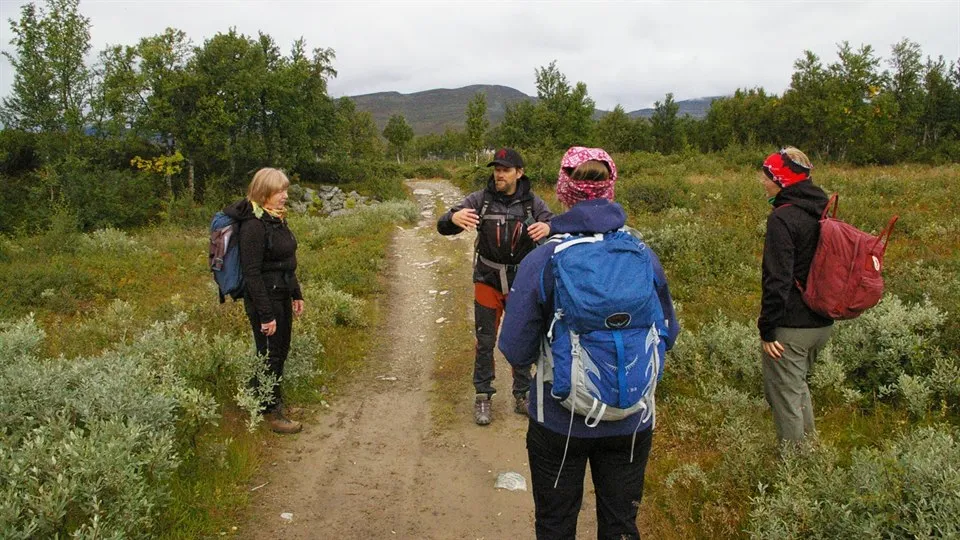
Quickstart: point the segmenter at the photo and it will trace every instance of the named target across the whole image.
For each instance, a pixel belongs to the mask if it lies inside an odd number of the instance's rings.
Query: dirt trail
[[[472,317],[472,304],[445,315],[436,308],[436,291],[449,288],[448,279],[470,280],[471,234],[443,238],[435,232],[433,212],[439,198],[448,207],[463,197],[450,183],[439,181],[409,181],[423,212],[419,225],[397,231],[391,249],[387,305],[379,332],[381,345],[371,353],[372,371],[349,384],[327,411],[306,424],[302,434],[276,440],[272,463],[267,463],[251,486],[269,482],[255,493],[248,524],[240,529],[241,536],[256,539],[371,538],[478,539],[533,538],[533,504],[530,492],[514,492],[493,489],[498,472],[517,471],[530,481],[525,448],[526,418],[511,412],[509,368],[498,352],[499,393],[494,402],[494,423],[481,428],[472,422],[472,391],[465,392],[455,420],[438,431],[431,417],[432,372],[441,317]],[[581,537],[595,536],[592,495],[587,495],[580,521]],[[456,262],[454,276],[438,275],[437,250],[428,249],[431,242],[443,242],[442,256]],[[280,513],[292,513],[292,520],[282,519]]]

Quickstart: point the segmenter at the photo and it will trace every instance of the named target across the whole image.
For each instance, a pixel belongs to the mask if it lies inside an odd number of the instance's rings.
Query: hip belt
[[[509,294],[509,287],[507,275],[507,271],[516,271],[519,265],[498,263],[485,258],[481,255],[477,254],[477,260],[487,266],[499,272],[501,291],[505,296]]]

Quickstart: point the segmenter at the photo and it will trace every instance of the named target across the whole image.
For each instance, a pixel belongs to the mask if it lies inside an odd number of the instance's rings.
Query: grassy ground
[[[47,337],[42,346],[42,357],[69,359],[94,356],[103,350],[122,346],[157,322],[167,320],[179,313],[186,314],[185,331],[202,332],[204,336],[223,335],[244,343],[252,342],[241,302],[220,304],[206,264],[207,240],[205,229],[160,226],[130,233],[111,231],[81,235],[67,231],[28,238],[0,239],[0,320],[15,320],[31,312]],[[291,218],[291,227],[299,239],[299,277],[307,298],[307,313],[295,325],[291,362],[304,374],[285,383],[288,401],[316,408],[337,391],[339,384],[362,366],[366,352],[377,343],[369,331],[379,318],[378,300],[385,287],[379,277],[394,224],[414,221],[417,212],[413,204],[392,202],[370,211],[334,219]],[[202,388],[219,402],[219,422],[194,436],[170,482],[169,502],[153,529],[155,534],[171,538],[194,538],[228,532],[249,496],[248,481],[260,464],[265,438],[274,437],[263,429],[248,431],[248,416],[235,405],[233,383],[213,372],[197,375]]]
[[[960,306],[960,165],[934,166],[853,167],[831,164],[817,165],[813,177],[828,193],[840,192],[839,217],[865,231],[879,232],[893,215],[900,215],[884,262],[888,299],[859,321],[838,323],[831,358],[819,364],[813,393],[821,445],[812,452],[819,461],[805,484],[778,457],[770,415],[762,396],[755,322],[760,298],[760,265],[766,216],[771,210],[757,178],[757,164],[741,156],[668,156],[633,154],[615,156],[620,174],[615,198],[628,210],[628,223],[640,230],[662,260],[683,326],[677,348],[670,354],[663,384],[658,387],[658,429],[649,467],[640,527],[645,533],[659,538],[763,537],[778,522],[789,523],[793,535],[815,534],[818,519],[830,530],[864,531],[868,525],[847,523],[842,513],[826,516],[817,513],[838,503],[870,508],[863,498],[883,498],[868,491],[852,502],[841,479],[836,486],[818,487],[815,479],[850,466],[927,425],[947,433],[960,422],[960,326],[954,321]],[[879,528],[899,537],[899,521],[929,521],[934,513],[904,509],[889,503],[872,511],[894,516]],[[557,210],[551,177],[540,155],[530,160],[535,192]],[[449,163],[464,190],[479,189],[484,170]],[[778,493],[794,493],[791,482],[802,484],[801,494],[810,496],[809,507],[776,507]],[[942,452],[932,468],[955,470],[960,466],[952,451]],[[893,478],[918,465],[901,463],[886,470]],[[955,497],[936,503],[949,507],[958,503]],[[836,386],[822,382],[830,376],[838,377]],[[919,391],[909,387],[920,380]]]

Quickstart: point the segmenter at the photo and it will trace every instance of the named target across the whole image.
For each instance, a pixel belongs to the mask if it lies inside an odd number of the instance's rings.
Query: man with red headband
[[[765,397],[772,409],[778,439],[782,443],[795,443],[814,433],[814,419],[812,401],[807,381],[811,366],[831,335],[833,321],[816,313],[804,303],[800,286],[804,288],[819,238],[819,219],[829,200],[822,189],[812,183],[810,173],[813,167],[805,154],[794,147],[786,147],[764,159],[761,181],[773,209],[767,219],[762,265],[762,299],[758,326],[763,352],[762,364]]]

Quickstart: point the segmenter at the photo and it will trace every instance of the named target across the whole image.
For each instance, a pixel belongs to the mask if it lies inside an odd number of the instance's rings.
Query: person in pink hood
[[[510,293],[499,341],[500,350],[515,369],[525,369],[536,362],[538,366],[537,383],[531,386],[528,429],[526,438],[535,506],[535,526],[537,539],[571,539],[575,537],[577,520],[583,497],[585,470],[589,462],[597,503],[597,538],[639,539],[636,519],[643,491],[644,474],[653,439],[654,416],[643,412],[627,413],[621,418],[588,423],[582,414],[573,414],[554,395],[554,378],[547,375],[551,361],[546,358],[551,345],[543,346],[555,316],[555,276],[551,259],[561,244],[552,240],[532,251],[522,262]],[[556,188],[557,196],[568,210],[550,221],[550,233],[589,236],[623,230],[637,238],[639,233],[625,226],[626,214],[623,208],[613,201],[617,170],[612,158],[601,148],[572,147],[563,158]],[[660,300],[663,319],[656,324],[663,332],[658,355],[673,347],[679,329],[664,272],[655,254],[650,250],[651,271],[646,281],[638,279],[631,284]]]

